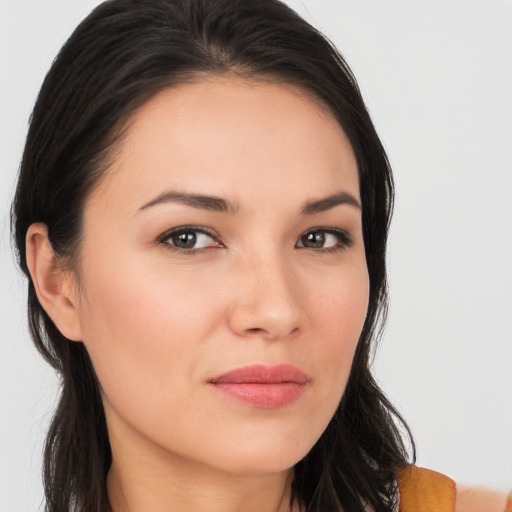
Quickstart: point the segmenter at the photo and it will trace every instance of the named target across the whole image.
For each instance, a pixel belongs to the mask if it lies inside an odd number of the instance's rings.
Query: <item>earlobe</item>
[[[67,338],[74,341],[82,341],[79,312],[77,308],[76,281],[73,272],[63,270],[51,246],[48,236],[47,226],[41,222],[29,226],[26,237],[26,256],[27,264],[39,302],[61,333]]]

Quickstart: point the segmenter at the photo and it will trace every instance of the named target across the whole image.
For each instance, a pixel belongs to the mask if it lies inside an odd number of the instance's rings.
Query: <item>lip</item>
[[[208,383],[217,391],[229,397],[255,407],[270,409],[275,409],[283,407],[297,400],[302,395],[309,380],[308,376],[300,369],[292,365],[287,364],[271,365],[256,364],[235,369],[209,380]]]

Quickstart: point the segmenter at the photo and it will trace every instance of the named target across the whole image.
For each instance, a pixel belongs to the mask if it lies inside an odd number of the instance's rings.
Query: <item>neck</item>
[[[145,445],[128,443],[126,437],[116,440],[116,436],[111,436],[111,443],[113,462],[108,475],[107,484],[108,493],[113,512],[181,512],[187,509],[202,512],[290,512],[290,505],[292,470],[268,474],[239,474],[226,472],[198,462],[187,460],[153,445],[150,441],[146,440]]]
[[[113,512],[144,512],[148,510],[155,512],[176,512],[186,510],[198,512],[290,512],[291,473],[244,476],[226,474],[221,476],[216,472],[198,468],[186,472],[182,466],[178,472],[173,468],[158,469],[154,466],[136,470],[123,467],[122,471],[114,462],[108,477],[108,492]]]

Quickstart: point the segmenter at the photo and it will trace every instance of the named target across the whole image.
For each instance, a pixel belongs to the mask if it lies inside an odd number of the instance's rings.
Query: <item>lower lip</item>
[[[304,393],[305,384],[291,382],[275,383],[233,383],[226,382],[212,384],[216,390],[234,399],[244,402],[249,405],[262,408],[275,409],[283,407],[297,400]]]

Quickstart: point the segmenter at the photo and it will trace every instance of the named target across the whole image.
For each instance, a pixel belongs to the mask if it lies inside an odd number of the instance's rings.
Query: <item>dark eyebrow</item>
[[[196,208],[209,210],[224,213],[236,214],[239,209],[238,205],[218,196],[211,196],[174,191],[166,191],[143,205],[139,210],[143,210],[155,205],[171,202],[181,203]],[[352,195],[347,192],[342,191],[327,197],[307,202],[301,209],[301,215],[310,215],[326,211],[338,205],[347,204],[355,207],[359,209],[361,208],[359,201]]]
[[[307,202],[303,207],[301,211],[302,215],[310,215],[326,211],[336,206],[346,204],[350,205],[359,209],[361,209],[360,203],[354,196],[347,192],[342,191],[322,199]]]
[[[155,205],[170,202],[177,202],[196,208],[204,209],[224,213],[235,214],[239,209],[237,205],[225,199],[215,196],[211,196],[173,191],[166,191],[150,201],[144,204],[139,210],[143,210]]]

